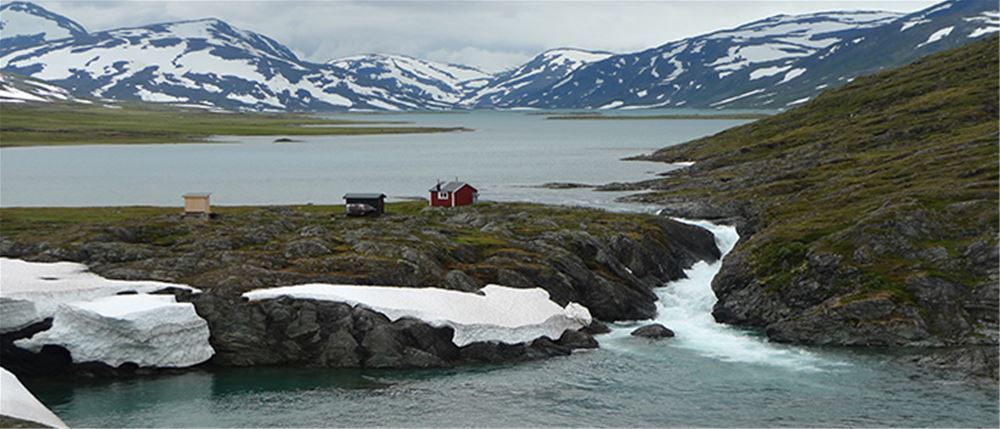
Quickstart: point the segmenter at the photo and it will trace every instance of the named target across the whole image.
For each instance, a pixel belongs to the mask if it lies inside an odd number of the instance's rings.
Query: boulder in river
[[[674,337],[674,332],[668,328],[661,324],[655,323],[638,328],[631,332],[631,336],[636,336],[654,339]]]

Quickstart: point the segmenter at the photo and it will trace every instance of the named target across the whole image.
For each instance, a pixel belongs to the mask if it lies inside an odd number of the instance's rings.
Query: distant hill
[[[570,48],[547,50],[521,66],[491,75],[469,66],[439,63],[400,55],[370,54],[316,63],[300,59],[278,40],[213,19],[163,23],[91,33],[73,21],[28,2],[15,1],[0,6],[0,69],[59,84],[79,96],[167,103],[180,103],[232,110],[275,111],[411,110],[560,108],[569,109],[618,109],[666,107],[783,109],[809,100],[824,90],[843,85],[858,76],[904,64],[931,53],[965,44],[1000,30],[1000,17],[996,2],[980,0],[949,0],[922,11],[906,15],[881,11],[836,11],[798,15],[778,15],[733,28],[671,42],[639,52],[618,54]]]
[[[860,78],[842,88],[829,91],[795,109],[683,145],[663,149],[644,159],[695,162],[667,178],[643,184],[657,192],[634,198],[667,206],[667,212],[683,216],[736,219],[743,237],[712,285],[719,299],[713,314],[721,322],[763,327],[772,340],[823,345],[972,347],[934,363],[958,368],[977,376],[997,378],[998,308],[1000,294],[998,184],[1000,165],[998,143],[999,40],[995,35],[969,45],[929,56],[905,67]]]

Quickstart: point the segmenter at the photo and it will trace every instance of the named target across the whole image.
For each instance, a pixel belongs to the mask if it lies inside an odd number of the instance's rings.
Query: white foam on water
[[[729,362],[769,365],[801,371],[821,371],[826,367],[842,365],[840,363],[823,359],[805,350],[799,348],[768,343],[765,339],[739,329],[716,322],[711,313],[717,299],[711,287],[712,281],[722,267],[722,258],[714,263],[698,262],[686,271],[687,278],[676,280],[655,291],[659,298],[657,316],[649,322],[660,323],[674,331],[677,336],[666,341],[672,346],[691,350],[701,355]],[[735,227],[715,224],[710,222],[675,219],[682,222],[702,227],[712,232],[723,257],[735,247],[739,237]],[[622,344],[636,326],[616,326],[606,339],[619,344],[609,344],[614,349],[627,349],[627,345]]]

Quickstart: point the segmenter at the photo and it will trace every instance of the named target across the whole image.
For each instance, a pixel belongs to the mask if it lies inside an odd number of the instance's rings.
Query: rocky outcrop
[[[653,181],[604,189],[652,190],[627,199],[665,205],[665,213],[703,218],[735,224],[742,239],[726,259],[712,286],[718,299],[712,313],[719,322],[763,328],[772,341],[817,345],[890,347],[922,351],[917,363],[996,379],[997,353],[983,352],[1000,344],[1000,245],[997,240],[998,218],[996,128],[998,82],[996,36],[953,51],[931,56],[905,67],[863,78],[790,111],[687,144],[665,148],[641,159],[668,162],[688,161],[694,164]]]
[[[652,317],[655,312],[653,288],[683,276],[683,270],[699,260],[713,261],[720,256],[712,235],[704,229],[655,216],[611,213],[595,210],[559,208],[525,204],[478,204],[469,208],[427,209],[418,203],[400,203],[407,214],[390,213],[374,220],[343,217],[340,208],[269,207],[221,213],[210,222],[187,222],[175,214],[135,216],[109,226],[102,222],[69,224],[63,229],[46,225],[46,235],[9,233],[0,238],[0,256],[39,261],[70,260],[84,263],[95,273],[114,279],[152,279],[189,284],[202,289],[230,290],[237,293],[259,288],[310,283],[389,285],[446,288],[472,292],[491,282],[516,287],[541,287],[549,292],[553,300],[562,306],[575,301],[587,307],[596,318],[607,320],[639,320]]]
[[[509,344],[497,342],[475,342],[459,348],[453,341],[454,330],[448,327],[435,327],[417,319],[405,318],[392,321],[384,315],[363,307],[336,302],[283,297],[250,302],[221,291],[213,291],[187,297],[195,306],[200,316],[207,320],[212,333],[211,342],[216,351],[212,364],[229,366],[285,365],[333,368],[411,368],[444,367],[473,362],[513,362],[569,354],[573,349],[598,347],[590,333],[567,331],[558,339],[543,337],[529,343]]]
[[[94,273],[113,279],[156,280],[193,285],[205,292],[198,294],[176,288],[164,291],[192,304],[198,316],[206,321],[215,353],[208,365],[237,366],[278,365],[335,368],[406,368],[445,367],[466,363],[519,361],[570,354],[573,349],[598,347],[592,335],[607,327],[596,321],[582,331],[564,330],[557,339],[543,336],[518,344],[484,341],[456,346],[454,330],[403,317],[395,321],[368,308],[337,302],[284,298],[248,302],[240,297],[249,290],[308,283],[434,287],[477,293],[490,282],[520,288],[542,288],[560,308],[575,301],[587,307],[595,318],[607,320],[645,319],[655,315],[655,287],[684,275],[683,270],[699,260],[715,261],[720,255],[710,231],[660,217],[533,205],[481,203],[471,207],[435,211],[418,202],[390,205],[387,215],[370,219],[347,218],[335,207],[271,207],[218,210],[218,216],[205,222],[188,222],[171,209],[130,215],[130,209],[76,209],[87,216],[63,226],[22,224],[23,228],[2,232],[0,255],[35,261],[70,260],[86,264]],[[75,362],[68,349],[47,344],[33,353],[15,346],[15,341],[51,327],[39,325],[3,335],[3,365],[19,373],[69,373],[91,376],[143,374],[152,370],[129,361],[116,366],[93,362]],[[120,221],[88,221],[108,217],[90,212],[108,211]]]
[[[663,325],[658,323],[646,325],[632,331],[629,335],[653,339],[667,338],[675,336],[675,333],[671,330]]]

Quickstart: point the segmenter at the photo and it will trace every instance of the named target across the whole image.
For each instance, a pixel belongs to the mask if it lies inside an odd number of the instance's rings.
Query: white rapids
[[[641,322],[638,326],[652,322],[659,323],[673,330],[676,336],[665,343],[671,346],[690,350],[704,356],[725,361],[776,366],[805,371],[820,371],[822,367],[836,363],[822,359],[803,349],[769,343],[766,339],[737,328],[716,322],[712,314],[712,309],[717,299],[710,285],[721,268],[723,259],[737,244],[739,237],[735,227],[715,224],[707,221],[697,221],[675,218],[675,220],[705,228],[714,234],[716,243],[722,255],[719,260],[711,264],[702,261],[685,270],[686,278],[670,282],[655,291],[659,299],[657,303],[657,315],[653,320]],[[627,326],[616,326],[606,338],[613,342],[609,348],[629,348],[624,342],[637,324]]]

